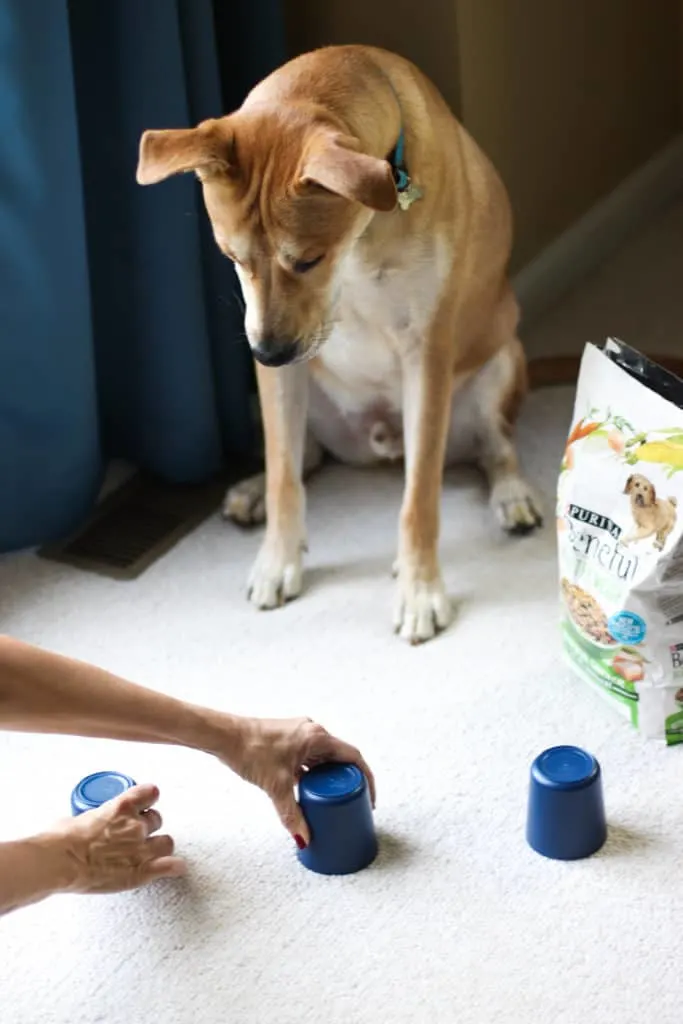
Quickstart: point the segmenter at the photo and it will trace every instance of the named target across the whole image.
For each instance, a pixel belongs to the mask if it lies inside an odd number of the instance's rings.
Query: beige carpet
[[[0,615],[3,630],[94,661],[166,691],[234,710],[268,715],[309,713],[361,746],[377,772],[381,856],[371,869],[347,879],[325,879],[305,872],[263,797],[199,754],[98,741],[13,736],[0,738],[4,782],[0,833],[4,838],[39,828],[67,811],[70,787],[85,773],[111,767],[160,783],[166,823],[192,866],[189,880],[118,897],[55,899],[0,921],[0,1017],[9,1024],[131,1024],[158,1020],[168,1024],[537,1024],[630,1024],[634,1021],[680,1021],[681,929],[677,897],[683,859],[682,752],[644,743],[600,698],[567,675],[559,656],[553,504],[555,475],[571,408],[569,389],[532,395],[520,431],[525,464],[547,499],[550,527],[534,538],[501,538],[487,511],[480,483],[470,472],[450,474],[443,499],[443,556],[446,581],[460,609],[456,623],[440,640],[415,650],[390,635],[391,565],[401,484],[395,474],[326,470],[311,487],[309,568],[305,596],[278,613],[258,614],[244,602],[243,580],[260,538],[211,520],[134,583],[117,583],[23,556],[0,564]],[[543,355],[542,338],[571,350],[610,331],[657,349],[672,341],[683,314],[678,268],[683,266],[683,211],[680,206],[551,315],[528,340]],[[575,742],[596,753],[603,766],[611,837],[602,852],[588,861],[566,864],[544,861],[525,846],[524,824],[529,764],[545,745]]]

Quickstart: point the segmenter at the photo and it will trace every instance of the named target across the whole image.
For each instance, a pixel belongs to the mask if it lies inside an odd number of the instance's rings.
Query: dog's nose
[[[273,337],[266,337],[253,348],[254,358],[263,365],[269,367],[280,367],[293,362],[297,354],[298,346],[296,341],[286,340],[279,340]]]

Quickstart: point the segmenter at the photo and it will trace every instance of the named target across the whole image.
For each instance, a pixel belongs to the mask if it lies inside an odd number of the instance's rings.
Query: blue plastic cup
[[[71,796],[71,803],[72,815],[75,816],[96,808],[120,795],[137,784],[134,779],[121,773],[104,771],[92,774],[82,779],[73,790]]]
[[[579,748],[572,746],[557,746],[546,750],[534,760],[531,770],[526,837],[529,844],[535,851],[546,857],[559,860],[574,860],[591,856],[603,846],[607,833],[600,766],[595,757]]]
[[[308,847],[298,852],[298,859],[309,870],[326,875],[344,875],[354,873],[368,866],[376,857],[378,850],[368,783],[362,771],[353,764],[325,764],[306,772],[299,783],[299,802],[311,833],[311,840]]]

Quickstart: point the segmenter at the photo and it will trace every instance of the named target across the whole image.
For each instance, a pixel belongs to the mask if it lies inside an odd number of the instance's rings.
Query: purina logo
[[[574,504],[570,504],[567,513],[569,517],[579,522],[584,524],[606,532],[617,542],[620,538],[622,529],[608,517]]]
[[[596,563],[596,566],[623,581],[635,578],[639,562],[638,555],[621,542],[622,529],[608,517],[574,504],[569,504],[566,509],[565,520],[569,527],[569,542],[577,558],[583,561]]]

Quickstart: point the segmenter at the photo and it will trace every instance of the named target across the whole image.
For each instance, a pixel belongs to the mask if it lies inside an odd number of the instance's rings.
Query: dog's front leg
[[[266,534],[249,579],[249,598],[260,609],[273,609],[300,594],[302,583],[302,550],[305,544],[305,494],[302,479],[308,396],[308,370],[305,364],[272,369],[257,364],[257,376],[265,439],[266,481]]]
[[[438,557],[440,506],[444,459],[453,390],[452,318],[441,315],[421,349],[405,354],[403,361],[403,399],[405,466],[405,486],[400,518],[398,557],[395,567],[397,586],[394,625],[400,636],[414,644],[430,639],[450,622],[451,606],[442,581]]]

